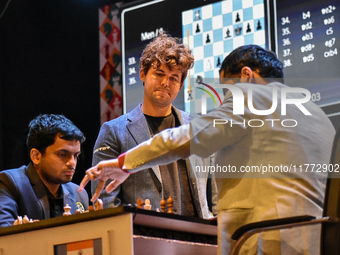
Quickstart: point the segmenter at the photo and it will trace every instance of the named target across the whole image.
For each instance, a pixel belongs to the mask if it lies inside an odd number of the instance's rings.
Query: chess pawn
[[[165,213],[166,203],[165,199],[163,197],[160,202],[160,208],[162,213]]]
[[[66,216],[71,215],[71,211],[70,213],[71,209],[71,208],[67,203],[64,207],[64,211],[63,216]]]
[[[199,33],[200,31],[199,24],[197,24],[196,29],[196,31],[194,32]]]
[[[144,209],[147,210],[151,210],[152,205],[150,204],[150,200],[148,199],[145,200]]]
[[[173,200],[171,196],[167,199],[167,205],[168,209],[167,213],[171,213],[172,215],[173,211]]]
[[[247,28],[246,32],[249,33],[251,32],[250,24],[248,22],[247,27]]]
[[[257,30],[261,30],[262,28],[260,21],[258,21],[257,26]]]

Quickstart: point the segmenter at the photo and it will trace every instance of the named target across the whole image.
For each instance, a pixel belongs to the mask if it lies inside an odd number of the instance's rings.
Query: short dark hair
[[[257,45],[244,45],[246,46],[241,46],[232,51],[224,60],[219,71],[221,73],[222,69],[226,75],[239,74],[244,66],[247,66],[253,70],[258,72],[261,77],[266,78],[273,78],[280,81],[284,78],[283,65],[274,52],[266,50],[261,47]]]
[[[29,154],[32,148],[38,149],[40,153],[44,154],[48,146],[54,144],[56,137],[59,133],[61,139],[71,141],[73,140],[80,141],[81,144],[85,141],[85,137],[83,133],[68,119],[64,115],[50,114],[40,114],[30,122],[28,126],[29,130],[26,142]]]

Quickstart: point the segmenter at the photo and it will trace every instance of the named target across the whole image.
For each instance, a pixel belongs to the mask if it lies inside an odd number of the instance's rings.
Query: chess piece
[[[67,203],[64,207],[64,211],[63,216],[67,216],[71,215],[71,211],[70,213],[71,209],[71,208]]]
[[[21,225],[23,221],[22,217],[21,216],[17,216],[17,218],[14,222],[13,225]]]
[[[102,210],[103,208],[103,201],[101,199],[97,199],[95,203],[94,208],[95,211]]]
[[[260,20],[258,20],[257,26],[257,30],[261,30],[262,28]]]
[[[241,21],[239,13],[236,14],[236,18],[235,22],[240,22]]]
[[[242,27],[238,26],[239,27],[235,28],[235,33],[237,36],[241,34],[242,30]]]
[[[247,27],[247,28],[246,32],[249,33],[251,32],[250,24],[248,22]]]
[[[151,210],[152,206],[150,203],[150,200],[148,199],[145,200],[144,209],[147,210]]]
[[[230,30],[228,28],[226,32],[226,37],[224,38],[228,38],[231,37],[230,32]]]
[[[27,215],[23,215],[25,216],[23,217],[22,222],[23,224],[30,223],[30,220]],[[33,222],[33,221],[32,220],[32,222]]]
[[[162,213],[165,213],[166,203],[165,199],[163,197],[160,202],[160,208]]]
[[[168,210],[167,213],[173,214],[173,200],[171,196],[167,199],[167,206]]]
[[[212,65],[209,59],[206,63],[206,70],[211,70],[212,69]]]
[[[140,198],[138,198],[136,202],[137,204],[137,208],[142,209],[144,204],[143,200]]]
[[[209,34],[207,34],[206,43],[210,43],[211,42]]]
[[[220,56],[219,58],[218,56],[216,67],[219,67],[221,64]]]
[[[200,16],[200,10],[196,10],[195,13],[195,20],[200,20],[201,19]]]
[[[200,31],[199,24],[197,24],[195,33],[199,33]]]

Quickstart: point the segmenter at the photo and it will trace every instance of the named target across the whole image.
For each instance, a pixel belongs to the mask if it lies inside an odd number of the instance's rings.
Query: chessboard
[[[208,78],[218,80],[220,67],[223,60],[230,52],[239,46],[250,44],[256,44],[262,47],[266,47],[266,37],[265,6],[263,0],[226,0],[189,10],[182,13],[182,29],[183,43],[188,44],[195,58],[194,68],[189,71],[188,78],[185,83],[185,87],[184,99],[186,111],[192,111],[192,104],[201,105],[200,100],[202,96],[207,91],[200,89],[196,89],[203,86],[198,81]],[[216,106],[211,100],[209,108],[215,108]],[[195,112],[200,114],[200,107],[195,107]],[[220,88],[219,93],[223,99],[223,93]]]

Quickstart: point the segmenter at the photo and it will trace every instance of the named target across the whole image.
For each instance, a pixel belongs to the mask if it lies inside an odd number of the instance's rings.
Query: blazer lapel
[[[63,201],[64,207],[67,203],[71,208],[71,214],[73,214],[75,213],[77,208],[76,207],[76,200],[71,195],[69,191],[66,187],[66,186],[62,184],[61,186],[63,191]]]
[[[141,104],[138,105],[138,106],[129,113],[128,112],[127,119],[128,123],[127,123],[126,127],[131,137],[136,143],[136,145],[137,145],[151,138],[152,136],[150,132],[150,130],[145,117],[141,109]],[[151,168],[156,176],[160,183],[162,183],[162,181],[159,167],[157,166]]]
[[[30,164],[27,171],[28,177],[29,178],[32,185],[32,187],[37,197],[41,208],[40,208],[43,213],[43,217],[46,219],[50,219],[50,210],[49,203],[45,187],[32,164]]]

